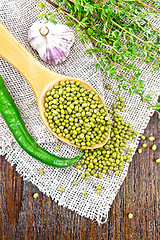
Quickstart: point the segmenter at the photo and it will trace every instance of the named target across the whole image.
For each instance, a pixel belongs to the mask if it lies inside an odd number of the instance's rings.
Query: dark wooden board
[[[156,136],[156,144],[158,148],[155,152],[150,149],[151,142],[141,155],[136,153],[130,166],[128,174],[115,200],[109,213],[108,221],[100,227],[95,221],[84,218],[65,208],[59,206],[53,201],[40,192],[37,188],[30,183],[23,181],[19,174],[15,172],[14,168],[2,157],[0,157],[0,240],[7,240],[11,239],[18,240],[28,239],[49,240],[47,239],[56,240],[115,240],[160,240],[160,164],[155,163],[155,159],[160,158],[160,122],[156,114],[153,115],[144,134],[148,137],[151,136]],[[128,212],[133,212],[133,219],[128,219]],[[32,198],[35,192],[40,193],[37,199]],[[144,142],[142,139],[140,145]]]

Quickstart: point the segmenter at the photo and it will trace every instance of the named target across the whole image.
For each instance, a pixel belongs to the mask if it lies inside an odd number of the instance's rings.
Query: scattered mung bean
[[[35,199],[39,196],[38,193],[34,193],[33,198],[35,198]]]
[[[151,141],[154,141],[155,139],[155,137],[152,137],[152,136],[148,138],[150,142]]]
[[[156,159],[156,162],[159,163],[160,163],[160,158]]]
[[[74,186],[78,185],[78,183],[79,182],[75,181],[73,183]]]
[[[147,146],[147,144],[145,143],[141,146],[144,148],[148,147]]]
[[[107,90],[111,89],[111,85],[107,85],[106,88]]]
[[[55,151],[58,151],[59,150],[59,146],[55,146]]]
[[[143,135],[142,134],[141,139],[145,140],[147,138]]]
[[[61,187],[58,189],[60,192],[65,192],[65,188]]]
[[[129,219],[132,219],[133,218],[133,214],[131,213],[129,213],[128,216]]]
[[[154,146],[153,144],[151,148],[154,152],[157,148],[157,147],[154,143]]]
[[[87,191],[85,189],[82,193],[82,195],[86,195]]]
[[[42,175],[43,175],[44,171],[44,169],[42,168],[39,169],[39,174]]]
[[[81,174],[81,178],[84,179],[85,178],[85,174]]]
[[[141,154],[142,153],[142,149],[138,149],[138,153]]]

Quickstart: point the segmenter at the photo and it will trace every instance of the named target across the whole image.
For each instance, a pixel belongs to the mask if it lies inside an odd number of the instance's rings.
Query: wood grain
[[[113,240],[160,240],[160,164],[155,163],[155,159],[160,158],[160,122],[156,114],[154,114],[145,132],[145,136],[156,136],[156,144],[159,148],[155,152],[151,150],[151,141],[141,155],[136,153],[129,169],[127,177],[116,198],[109,213],[108,221],[104,225],[100,226],[94,221],[82,217],[65,208],[59,206],[53,201],[40,192],[37,188],[30,183],[24,182],[20,176],[3,157],[0,157],[0,236],[0,240],[28,240],[32,239],[45,240]],[[39,192],[39,196],[36,200],[32,197],[35,192]],[[128,212],[133,212],[133,219],[128,219]],[[142,139],[140,145],[144,142]]]

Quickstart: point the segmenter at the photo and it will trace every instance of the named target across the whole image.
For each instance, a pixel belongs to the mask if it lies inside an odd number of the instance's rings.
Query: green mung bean
[[[59,150],[59,146],[55,146],[55,151],[58,151]]]
[[[85,178],[85,174],[81,174],[81,178],[84,179]]]
[[[148,137],[149,141],[154,141],[155,139],[155,137],[149,137],[149,139]]]
[[[111,89],[111,85],[107,85],[106,88],[107,90]]]
[[[61,192],[65,192],[65,189],[62,187],[61,186],[58,190]]]
[[[44,171],[44,169],[42,168],[39,169],[39,174],[42,175],[43,175]]]
[[[138,153],[141,154],[142,153],[142,149],[138,149]]]
[[[141,139],[145,140],[147,138],[143,135],[142,134]]]
[[[155,162],[160,163],[160,158],[155,160],[157,161]]]
[[[73,183],[74,186],[78,185],[78,183],[79,182],[75,181]]]
[[[147,146],[146,142],[145,144],[142,145],[143,148],[146,148]]]
[[[157,148],[157,147],[154,143],[154,146],[153,144],[151,148],[154,152]]]

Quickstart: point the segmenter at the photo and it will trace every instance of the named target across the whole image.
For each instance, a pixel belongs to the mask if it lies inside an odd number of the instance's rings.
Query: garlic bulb
[[[74,42],[74,35],[72,31],[67,25],[59,24],[55,24],[51,22],[45,23],[42,21],[36,21],[31,27],[28,32],[28,39],[32,47],[38,51],[39,55],[44,61],[49,63],[51,64],[55,64],[62,63],[67,57],[69,53],[70,49]]]

